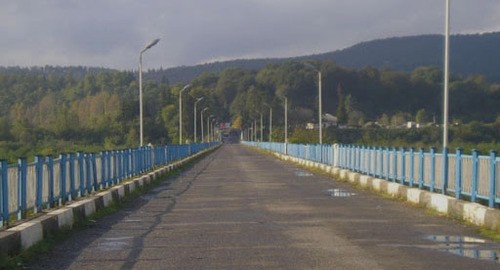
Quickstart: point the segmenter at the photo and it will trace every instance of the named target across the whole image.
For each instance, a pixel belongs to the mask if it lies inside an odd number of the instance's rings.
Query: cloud
[[[195,64],[215,60],[256,57],[285,57],[330,51],[347,47],[359,42],[378,38],[443,32],[444,0],[335,0],[210,0],[153,0],[145,1],[123,0],[74,0],[14,1],[0,0],[2,5],[0,31],[0,65],[76,65],[101,66],[124,69],[136,69],[139,51],[154,38],[161,38],[161,42],[144,55],[146,68],[153,68]],[[452,0],[452,33],[466,33],[499,31],[500,2],[496,0]]]

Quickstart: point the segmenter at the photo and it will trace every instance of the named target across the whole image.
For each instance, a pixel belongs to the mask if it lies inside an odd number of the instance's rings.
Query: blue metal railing
[[[341,144],[337,145],[290,144],[262,142],[243,142],[244,144],[291,156],[361,173],[405,185],[448,195],[454,196],[458,199],[464,199],[485,204],[492,208],[500,206],[500,159],[495,151],[491,151],[488,156],[482,156],[475,150],[469,155],[465,155],[459,148],[454,154],[447,151],[438,152],[432,147],[428,153],[422,149],[388,148],[364,146],[346,145]]]
[[[128,178],[145,173],[159,166],[165,165],[184,158],[219,144],[215,143],[201,143],[185,145],[171,145],[155,147],[142,147],[131,149],[111,151],[103,151],[98,154],[81,152],[66,154],[61,154],[56,158],[51,157],[35,156],[34,162],[29,163],[24,159],[19,159],[17,164],[9,164],[4,160],[0,160],[0,228],[8,225],[11,220],[20,220],[26,217],[30,212],[37,213],[41,211],[90,194],[117,184]]]

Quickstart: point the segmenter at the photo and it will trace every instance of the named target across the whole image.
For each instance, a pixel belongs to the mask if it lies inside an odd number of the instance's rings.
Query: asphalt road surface
[[[161,184],[116,213],[97,220],[94,225],[84,230],[79,230],[25,269],[274,269],[482,269],[500,269],[497,256],[500,252],[500,245],[485,240],[472,229],[446,218],[428,215],[426,211],[364,191],[354,189],[347,185],[255,152],[240,145],[225,145],[176,178]]]

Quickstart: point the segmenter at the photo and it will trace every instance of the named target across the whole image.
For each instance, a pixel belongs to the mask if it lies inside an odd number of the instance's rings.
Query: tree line
[[[104,69],[47,67],[26,69],[20,68],[0,69],[0,158],[14,159],[21,156],[31,157],[35,154],[55,154],[66,151],[96,151],[137,146],[139,133],[139,102],[137,73],[130,71],[120,71]],[[317,72],[300,62],[287,62],[268,65],[260,69],[229,68],[217,73],[204,73],[191,82],[191,86],[183,95],[183,137],[193,141],[193,106],[196,99],[205,97],[198,105],[198,112],[204,108],[209,108],[204,115],[212,115],[216,122],[231,122],[233,127],[245,129],[263,113],[267,122],[269,106],[273,108],[273,123],[276,127],[274,137],[280,139],[279,128],[284,126],[284,98],[288,99],[290,132],[303,130],[306,122],[317,122],[318,109],[318,91]],[[398,127],[408,121],[416,121],[424,124],[441,122],[442,86],[441,70],[435,67],[420,67],[409,73],[370,67],[351,69],[341,67],[330,61],[310,63],[322,72],[323,100],[323,112],[337,116],[340,125],[354,129]],[[450,120],[458,126],[477,125],[489,129],[482,138],[488,143],[495,143],[500,137],[499,120],[500,96],[500,85],[490,83],[482,76],[477,75],[468,77],[452,76],[450,87]],[[144,99],[144,126],[145,142],[155,144],[178,143],[179,91],[184,85],[172,85],[166,77],[151,79],[146,73],[143,85]],[[456,140],[477,143],[477,135],[473,141],[465,130],[452,133]],[[329,142],[357,141],[338,137],[329,137]]]

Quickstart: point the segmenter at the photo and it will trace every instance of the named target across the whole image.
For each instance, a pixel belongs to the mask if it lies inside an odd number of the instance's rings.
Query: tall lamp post
[[[314,66],[308,63],[305,63],[304,65],[314,70],[318,73],[318,96],[319,102],[318,107],[319,113],[318,111],[319,117],[319,144],[322,144],[322,75],[320,70]]]
[[[449,49],[450,15],[450,0],[446,0],[445,7],[446,11],[445,20],[445,39],[444,72],[444,98],[443,119],[443,152],[448,146],[448,131],[449,97]]]
[[[160,39],[155,39],[150,43],[140,52],[139,63],[139,95],[140,123],[140,145],[142,148],[143,144],[143,111],[142,84],[142,57],[143,53],[158,43]]]
[[[257,132],[257,121],[258,120],[254,119],[254,141],[258,141]]]
[[[286,96],[285,98],[285,106],[284,104],[285,110],[285,143],[285,155],[289,154],[288,153],[287,149],[288,143],[288,100]]]
[[[266,104],[263,105],[267,106],[270,110],[269,115],[269,139],[268,137],[269,142],[272,142],[272,107],[270,105]]]
[[[196,144],[197,140],[197,108],[197,103],[198,103],[204,99],[204,97],[201,97],[197,99],[194,104],[194,118],[193,122],[194,128],[194,141]]]
[[[260,140],[261,142],[265,141],[263,139],[263,115],[261,111],[260,114]]]
[[[200,124],[201,128],[201,141],[204,142],[204,132],[203,117],[203,112],[209,109],[208,107],[205,107],[201,112]]]
[[[180,90],[179,95],[179,144],[180,144],[184,143],[182,141],[182,93],[191,86],[189,85],[191,84],[187,84]]]
[[[211,142],[210,135],[211,134],[210,125],[211,117],[212,119],[213,115],[211,115],[207,117],[207,142]]]

